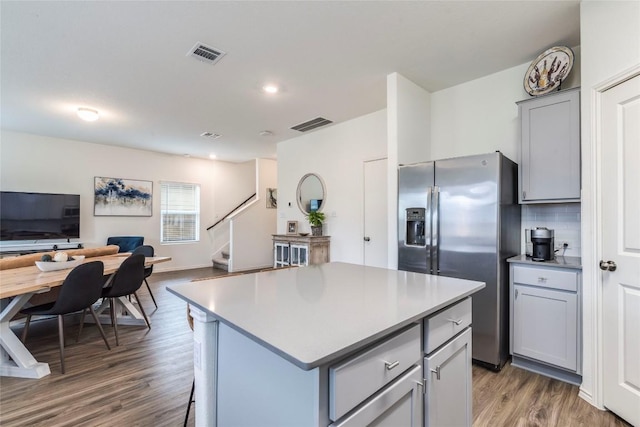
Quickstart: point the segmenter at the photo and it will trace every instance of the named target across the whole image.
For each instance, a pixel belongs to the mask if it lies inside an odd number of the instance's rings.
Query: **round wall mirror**
[[[320,176],[313,173],[310,173],[303,176],[300,180],[297,189],[297,202],[300,209],[305,215],[313,211],[321,211],[324,205],[326,198],[326,189],[323,181]]]

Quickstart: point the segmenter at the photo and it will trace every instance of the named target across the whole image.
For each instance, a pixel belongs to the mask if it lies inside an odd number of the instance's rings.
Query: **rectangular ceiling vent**
[[[321,117],[316,118],[292,127],[291,129],[303,132],[309,131],[313,129],[333,123],[332,121]]]
[[[205,132],[200,135],[200,136],[212,139],[216,139],[221,137],[221,135],[219,134],[214,133],[210,132]]]
[[[225,52],[215,48],[203,44],[199,42],[188,52],[187,56],[191,56],[199,60],[213,65],[221,59],[225,54]]]

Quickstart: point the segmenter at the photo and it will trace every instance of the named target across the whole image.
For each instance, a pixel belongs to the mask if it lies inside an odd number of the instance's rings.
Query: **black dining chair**
[[[141,286],[144,279],[144,268],[145,256],[141,254],[136,254],[130,256],[124,260],[110,282],[110,286],[103,288],[101,297],[109,299],[112,324],[114,330],[117,347],[119,345],[117,325],[116,306],[115,298],[133,295],[135,296],[139,308],[149,329],[151,328],[150,323],[137,295],[137,291]]]
[[[138,253],[142,254],[146,257],[154,257],[154,250],[153,246],[147,245],[142,245],[135,249],[132,254],[138,254]],[[154,304],[156,308],[158,307],[156,301],[148,283],[147,278],[152,274],[153,270],[153,265],[149,267],[146,267],[144,271],[144,281]]]
[[[65,374],[64,351],[65,342],[64,331],[64,315],[81,311],[84,312],[89,309],[108,349],[111,350],[106,336],[92,305],[100,298],[104,281],[104,264],[100,261],[93,261],[76,266],[67,276],[61,286],[60,292],[55,302],[53,302],[24,309],[20,311],[27,316],[22,335],[22,342],[26,341],[32,315],[57,315],[58,319],[59,343],[60,350],[61,370]]]

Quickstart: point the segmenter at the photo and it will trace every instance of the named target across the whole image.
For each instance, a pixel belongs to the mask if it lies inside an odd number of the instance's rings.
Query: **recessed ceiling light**
[[[77,109],[77,115],[83,120],[91,122],[94,121],[98,120],[99,116],[99,115],[98,111],[90,108],[81,107]]]
[[[215,159],[218,157],[214,154],[212,152],[209,156],[210,159]]]
[[[269,94],[274,94],[278,92],[279,90],[278,86],[272,84],[268,84],[262,87],[263,91]]]
[[[265,137],[274,135],[272,134],[274,133],[268,130],[264,130],[260,132],[259,131],[259,135]]]

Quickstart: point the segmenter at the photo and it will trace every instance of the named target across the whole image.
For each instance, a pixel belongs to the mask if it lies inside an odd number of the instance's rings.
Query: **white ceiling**
[[[276,143],[302,134],[289,128],[319,116],[339,123],[386,107],[386,75],[397,72],[432,92],[531,61],[544,50],[554,45],[579,46],[579,1],[326,1],[306,2],[244,1],[208,2],[182,1],[90,2],[56,1],[34,2],[1,0],[1,34],[1,123],[3,129],[203,158],[214,152],[220,160],[242,161],[258,157],[275,158]],[[197,41],[227,52],[217,65],[208,65],[186,55]],[[99,109],[102,118],[94,123],[81,122],[74,114],[80,105]],[[283,91],[272,97],[260,92],[264,82],[281,84]],[[214,141],[200,136],[205,130],[223,135]],[[259,136],[264,129],[273,132],[273,136]]]

